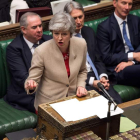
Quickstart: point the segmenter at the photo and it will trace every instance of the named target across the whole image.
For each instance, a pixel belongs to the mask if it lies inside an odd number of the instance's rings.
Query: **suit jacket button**
[[[68,83],[66,86],[69,87]]]

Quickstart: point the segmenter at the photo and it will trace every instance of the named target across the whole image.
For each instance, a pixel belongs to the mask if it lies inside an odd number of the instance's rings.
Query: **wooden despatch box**
[[[106,133],[106,129],[107,119],[99,119],[99,117],[95,116],[94,116],[84,119],[76,121],[66,122],[49,104],[43,104],[39,105],[38,113],[38,117],[37,130],[38,131],[42,130],[43,135],[48,139],[52,139],[63,140],[68,137],[69,137],[85,132],[92,130],[94,133],[103,139],[105,139]],[[119,133],[120,119],[120,115],[116,115],[116,116],[111,117],[110,128],[110,136],[114,135]],[[81,100],[85,100],[91,98],[93,98],[100,95],[97,92],[93,91],[91,93],[90,91],[86,97],[78,98],[75,96],[68,97],[64,99],[58,100],[50,103],[62,102],[60,101],[68,100],[74,98],[76,98],[81,101]],[[92,108],[92,106],[90,106],[88,107]]]

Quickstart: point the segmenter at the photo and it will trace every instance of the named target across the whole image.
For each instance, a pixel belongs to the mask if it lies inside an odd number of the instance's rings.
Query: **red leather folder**
[[[29,12],[34,12],[41,16],[42,17],[48,16],[52,14],[52,12],[51,8],[47,7],[38,7],[36,8],[21,9],[17,9],[16,12],[16,22],[15,20],[16,23],[19,22],[20,18],[24,13]]]

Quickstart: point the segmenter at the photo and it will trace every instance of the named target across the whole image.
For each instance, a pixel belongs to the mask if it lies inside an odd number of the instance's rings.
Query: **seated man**
[[[107,76],[105,67],[100,58],[98,55],[97,48],[96,40],[94,32],[92,29],[92,28],[84,26],[84,10],[82,6],[82,5],[77,2],[70,2],[66,4],[64,8],[64,11],[68,13],[75,19],[76,25],[76,30],[74,34],[75,36],[82,37],[86,40],[88,49],[87,47],[87,49],[89,54],[89,57],[87,57],[87,63],[86,61],[88,73],[86,84],[86,89],[89,90],[93,90],[93,89],[97,91],[101,94],[103,94],[98,88],[97,83],[101,82],[105,87],[108,91],[111,97],[112,96],[117,103],[122,103],[120,95],[114,90],[112,86],[111,87],[108,80],[108,76]],[[93,64],[93,66],[92,67],[91,60]],[[99,77],[98,75],[99,73]]]
[[[109,77],[111,81],[115,82],[115,83],[139,87],[140,69],[140,63],[139,65],[140,59],[140,18],[136,16],[129,14],[130,9],[131,11],[133,0],[113,0],[113,4],[115,8],[115,12],[107,19],[98,26],[97,35],[97,40],[99,48],[103,61],[105,64],[109,73]]]
[[[42,22],[40,16],[35,13],[29,12],[28,12],[23,15],[22,16],[20,20],[20,26],[22,34],[21,34],[18,36],[8,45],[6,53],[6,57],[8,66],[10,71],[11,77],[11,83],[7,90],[7,93],[5,97],[4,96],[4,100],[14,107],[18,109],[24,110],[28,110],[32,112],[35,112],[34,105],[34,101],[35,95],[27,95],[27,94],[24,88],[24,83],[28,76],[28,71],[31,65],[32,54],[34,53],[35,46],[38,45],[42,44],[43,42],[48,40],[52,38],[51,36],[43,35]]]

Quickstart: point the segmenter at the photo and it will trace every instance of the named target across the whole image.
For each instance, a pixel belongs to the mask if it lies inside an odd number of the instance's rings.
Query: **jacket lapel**
[[[26,42],[24,40],[22,35],[21,38],[22,42],[23,50],[25,53],[25,57],[27,60],[28,67],[30,68],[31,64],[32,54]]]
[[[85,26],[84,25],[83,28],[81,30],[82,37],[86,40],[87,44],[87,48],[88,46],[87,51],[90,52],[89,41],[87,40],[91,38],[87,35],[89,35],[86,31]]]
[[[134,31],[133,27],[132,24],[133,26],[131,18],[130,19],[129,14],[127,19],[129,32],[131,44],[133,44]]]
[[[93,62],[94,62],[94,57],[93,53],[92,56],[90,52],[93,52],[94,50],[93,45],[96,47],[95,44],[96,46],[96,40],[93,39],[95,38],[92,38],[92,39],[93,41],[91,42],[91,38],[92,36],[93,37],[93,35],[91,36],[92,35],[88,33],[90,32],[87,32],[86,28],[84,25],[82,29],[81,28],[81,33],[83,37],[86,41],[87,45],[87,51],[89,55]],[[93,42],[95,43],[93,44],[92,45]]]
[[[114,30],[118,35],[121,40],[123,41],[121,33],[120,28],[116,19],[113,13],[111,16],[111,25]]]
[[[73,65],[74,60],[75,62],[76,56],[76,55],[74,51],[75,49],[74,50],[75,44],[72,40],[71,42],[72,38],[71,37],[70,41],[69,52],[69,65],[70,71],[70,75],[69,79],[71,79],[73,76],[74,71],[73,73],[73,67],[76,67],[74,66]]]

